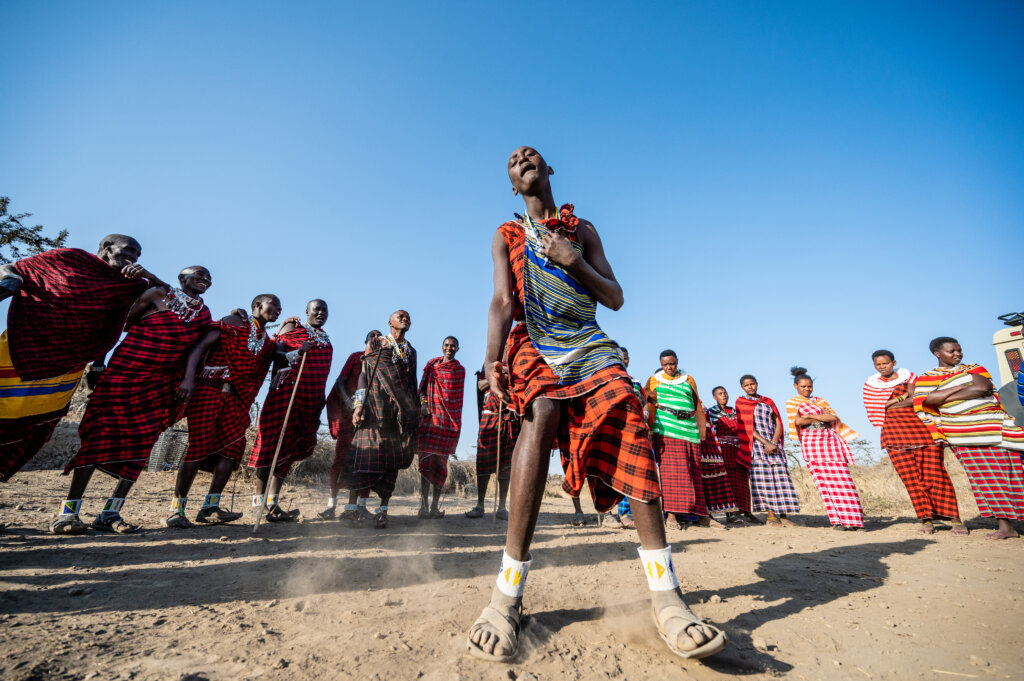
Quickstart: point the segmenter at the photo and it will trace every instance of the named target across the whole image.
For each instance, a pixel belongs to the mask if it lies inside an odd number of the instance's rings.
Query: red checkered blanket
[[[450,456],[455,452],[460,433],[464,391],[465,369],[457,360],[443,362],[440,356],[427,361],[419,387],[419,396],[427,401],[429,416],[420,421],[418,435],[418,451],[421,456],[428,455]]]
[[[19,377],[25,380],[38,380],[61,375],[80,368],[108,352],[119,339],[130,307],[149,284],[143,279],[130,280],[98,257],[80,249],[62,248],[35,255],[15,263],[14,270],[24,278],[24,285],[12,299],[8,317],[8,335],[12,360]]]

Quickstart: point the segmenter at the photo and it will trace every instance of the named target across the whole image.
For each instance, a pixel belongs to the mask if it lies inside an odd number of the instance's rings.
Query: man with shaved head
[[[180,271],[178,287],[155,286],[145,292],[132,309],[127,321],[127,336],[116,349],[91,396],[79,429],[82,444],[78,452],[64,470],[72,475],[68,498],[62,502],[58,516],[51,525],[51,531],[58,534],[74,534],[87,530],[78,517],[84,493],[96,468],[118,479],[114,491],[91,526],[94,530],[130,533],[139,528],[122,520],[120,512],[129,491],[145,466],[151,451],[161,432],[177,420],[185,405],[175,400],[175,391],[183,378],[188,352],[213,325],[211,314],[200,296],[213,284],[209,270],[201,266],[193,266]]]
[[[388,502],[393,493],[399,472],[411,464],[416,450],[420,405],[416,379],[416,351],[405,338],[411,323],[410,314],[404,310],[398,310],[389,317],[390,334],[371,339],[368,352],[362,358],[363,365],[354,399],[353,425],[357,428],[350,447],[350,465],[344,469],[345,487],[352,490],[372,489],[380,498],[381,504],[376,514],[376,528],[385,528],[388,524]]]
[[[0,337],[0,481],[6,481],[26,464],[49,438],[67,408],[87,364],[104,355],[116,344],[132,305],[148,287],[164,283],[137,264],[142,248],[134,238],[114,233],[103,238],[96,256],[78,248],[57,248],[0,267],[0,301],[12,296],[7,329]]]
[[[274,377],[260,416],[258,431],[248,465],[256,470],[253,506],[255,512],[264,507],[263,495],[266,494],[267,520],[273,522],[297,520],[298,512],[284,512],[279,506],[280,489],[293,464],[310,456],[316,446],[321,414],[325,403],[326,382],[331,368],[333,349],[328,334],[322,329],[328,317],[328,304],[319,298],[307,303],[305,322],[293,317],[285,321],[275,339],[286,352],[286,362],[276,362]],[[297,379],[300,360],[299,351],[306,342],[313,346],[305,355],[301,376]],[[275,469],[270,469],[283,427],[285,431]],[[292,405],[286,427],[284,421],[290,401]]]

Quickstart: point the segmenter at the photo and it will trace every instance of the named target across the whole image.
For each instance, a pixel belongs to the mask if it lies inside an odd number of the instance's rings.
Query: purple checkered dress
[[[770,511],[776,514],[797,513],[800,509],[797,494],[789,474],[786,456],[783,450],[783,443],[780,439],[778,451],[772,454],[766,453],[764,445],[753,438],[751,449],[751,460],[750,481],[753,511]],[[755,433],[764,439],[771,440],[774,435],[777,424],[775,414],[772,409],[762,402],[755,406],[753,417]]]

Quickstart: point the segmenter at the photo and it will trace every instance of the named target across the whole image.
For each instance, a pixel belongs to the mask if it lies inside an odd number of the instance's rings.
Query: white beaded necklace
[[[393,351],[393,362],[396,363],[400,360],[407,361],[406,359],[409,346],[408,341],[403,339],[399,344],[390,334],[385,337]]]
[[[250,318],[250,333],[247,344],[247,348],[254,356],[259,354],[263,347],[267,336],[263,331],[254,318]]]
[[[321,328],[317,328],[305,322],[302,322],[302,326],[307,332],[313,342],[319,347],[326,347],[330,342],[329,335]]]
[[[193,321],[205,305],[200,298],[191,296],[186,293],[180,288],[171,288],[166,295],[163,301],[166,306],[181,320],[187,323]]]

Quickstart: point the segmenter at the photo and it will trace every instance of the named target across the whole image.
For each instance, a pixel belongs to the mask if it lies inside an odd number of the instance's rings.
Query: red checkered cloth
[[[863,527],[863,511],[857,490],[846,462],[840,460],[814,459],[806,463],[825,506],[830,524],[848,527]]]
[[[909,449],[890,449],[888,452],[890,460],[908,492],[911,502],[919,519],[956,519],[960,518],[954,486],[943,464],[944,447],[933,443],[926,446]],[[889,417],[894,413],[891,409],[885,419],[885,428],[889,425]]]
[[[807,427],[799,427],[801,454],[807,464],[812,461],[824,461],[841,462],[849,464],[854,463],[852,453],[847,443],[834,427],[817,428]],[[797,408],[796,413],[802,416],[819,415],[824,413],[823,407],[815,403],[807,402],[802,404]]]
[[[476,458],[476,476],[489,476],[498,472],[499,412],[499,400],[488,390],[485,395],[478,434]],[[511,469],[512,454],[522,426],[521,420],[515,412],[506,406],[501,409],[500,439],[501,443],[500,454],[500,478],[508,479]]]
[[[363,352],[355,352],[350,354],[342,368],[341,372],[327,398],[326,406],[328,425],[332,438],[339,438],[339,429],[352,429],[352,411],[348,409],[341,396],[340,386],[344,384],[345,392],[351,397],[358,388],[358,381],[361,371]]]
[[[0,482],[6,482],[32,459],[50,438],[57,424],[68,411],[68,404],[59,410],[46,414],[29,416],[16,419],[0,419]]]
[[[888,409],[885,414],[881,435],[881,444],[883,448],[890,451],[933,446],[934,441],[928,428],[920,416],[909,403],[906,407],[902,406]],[[907,384],[902,384],[895,387],[892,392],[892,397],[905,397],[909,392]]]
[[[392,494],[399,470],[406,468],[412,463],[417,446],[416,437],[419,414],[419,402],[416,380],[416,352],[410,343],[404,360],[396,356],[386,338],[377,338],[363,359],[363,370],[369,383],[363,406],[364,419],[353,438],[349,455],[350,465],[345,467],[343,479],[345,488],[353,490],[371,488],[384,499]]]
[[[295,396],[274,474],[283,479],[288,475],[293,464],[309,457],[316,446],[321,414],[325,404],[326,383],[330,372],[333,352],[332,346],[329,341],[324,347],[315,345],[305,356],[301,379]],[[299,369],[300,357],[294,366],[280,370],[288,374],[283,376],[279,373],[263,404],[256,439],[247,465],[253,468],[269,467],[272,463],[289,401],[295,388],[295,378]],[[287,351],[297,350],[303,343],[313,339],[304,327],[298,326],[293,330],[275,337],[276,342],[282,344]]]
[[[738,508],[734,500],[724,461],[722,450],[715,434],[709,414],[705,409],[706,437],[700,444],[701,452],[701,477],[705,501],[709,513],[737,512]]]
[[[749,466],[742,465],[739,460],[741,455],[739,445],[737,413],[732,407],[726,407],[719,410],[719,414],[714,424],[714,429],[722,455],[733,500],[739,510],[745,512],[751,512],[750,471]]]
[[[232,387],[231,392],[225,392],[219,387],[201,379],[197,383],[186,410],[189,432],[189,446],[184,461],[203,461],[203,470],[211,470],[216,464],[214,454],[237,461],[241,460],[245,447],[245,431],[251,423],[249,410],[265,378],[275,352],[275,343],[267,336],[261,350],[254,356],[247,347],[250,330],[248,326],[238,327],[220,322],[221,336],[206,362],[207,367],[228,366],[230,377],[227,381]],[[225,379],[217,378],[215,382],[220,383]]]
[[[24,380],[39,380],[69,373],[106,354],[117,342],[131,307],[149,285],[145,279],[130,280],[97,256],[78,249],[63,248],[48,251],[19,261],[13,265],[13,270],[24,278],[24,285],[12,299],[8,315],[8,335],[11,358],[18,376]]]
[[[419,387],[419,394],[422,401],[425,397],[429,413],[428,417],[420,421],[417,440],[420,473],[434,486],[441,487],[447,479],[447,458],[455,452],[460,434],[465,378],[465,370],[458,360],[443,362],[442,356],[429,360],[425,367]]]
[[[758,403],[763,403],[770,407],[777,417],[784,423],[778,408],[772,399],[760,395],[754,398],[744,395],[736,399],[735,406],[737,425],[737,434],[740,452],[738,460],[743,466],[750,467],[754,427],[754,411]]]
[[[1004,448],[988,446],[989,447],[953,447],[954,452],[964,468],[982,516],[1015,520],[1024,520],[1024,474],[1020,454]]]
[[[182,321],[172,310],[157,311],[146,316],[130,328],[124,340],[115,350],[90,398],[79,428],[82,446],[64,470],[65,475],[77,467],[95,466],[113,476],[135,481],[144,468],[159,434],[176,420],[178,409],[174,394],[183,377],[188,353],[197,341],[214,326],[209,310],[204,306],[191,322]]]
[[[703,492],[700,444],[661,435],[654,435],[654,449],[659,459],[661,487],[663,496],[663,507],[665,512],[697,515],[702,516],[707,515],[707,507]]]

